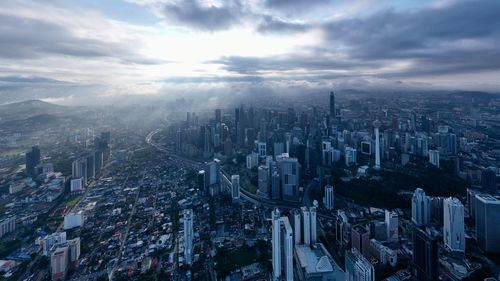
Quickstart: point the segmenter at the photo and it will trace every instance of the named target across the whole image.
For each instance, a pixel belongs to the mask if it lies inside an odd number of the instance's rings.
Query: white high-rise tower
[[[378,120],[375,120],[373,123],[374,128],[375,140],[375,164],[374,169],[378,170],[381,168],[380,157],[380,147],[379,132],[379,128],[381,124],[382,123]]]
[[[273,280],[278,280],[280,276],[281,270],[281,261],[280,232],[280,212],[276,207],[272,213],[272,254],[273,276]]]
[[[334,189],[332,185],[326,185],[325,188],[324,202],[323,202],[326,209],[328,210],[332,210],[334,206]]]
[[[412,199],[412,220],[415,225],[420,226],[424,226],[428,224],[430,219],[430,199],[426,196],[425,191],[418,187],[414,192]]]
[[[301,207],[302,216],[303,222],[303,241],[304,245],[310,245],[311,239],[311,235],[310,214],[309,209],[306,207]]]
[[[450,198],[445,198],[443,205],[444,213],[443,224],[443,237],[445,246],[449,249],[453,251],[457,251],[461,252],[465,251],[465,244],[464,221],[464,207],[462,203],[456,198]]]

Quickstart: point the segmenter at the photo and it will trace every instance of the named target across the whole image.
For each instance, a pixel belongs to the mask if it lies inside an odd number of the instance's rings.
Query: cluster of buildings
[[[335,262],[322,243],[318,241],[317,222],[317,214],[316,207],[303,207],[299,210],[295,209],[289,213],[289,216],[283,216],[277,208],[273,210],[271,217],[272,223],[272,256],[273,280],[285,280],[289,281],[294,280],[294,275],[300,280],[344,280],[344,273]]]
[[[83,156],[78,158],[72,162],[72,177],[70,187],[71,192],[77,193],[83,191],[86,185],[98,175],[105,164],[109,160],[110,154],[110,147],[111,135],[109,131],[101,132],[101,136],[94,139],[94,145],[92,149]]]

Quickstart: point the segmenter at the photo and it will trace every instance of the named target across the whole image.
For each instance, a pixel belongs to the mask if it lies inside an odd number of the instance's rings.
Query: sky
[[[328,89],[393,90],[420,89],[477,90],[499,92],[500,86],[500,1],[496,0],[400,0],[158,0],[17,0],[3,2],[0,6],[0,103],[28,99],[42,99],[59,103],[86,103],[129,96],[148,97],[176,97],[186,95],[295,91],[306,93]]]

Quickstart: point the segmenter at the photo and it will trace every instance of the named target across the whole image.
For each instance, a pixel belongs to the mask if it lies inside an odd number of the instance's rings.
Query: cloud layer
[[[61,97],[67,95],[107,96],[156,94],[174,96],[178,93],[231,89],[245,92],[249,89],[272,89],[278,92],[283,85],[293,83],[314,87],[392,87],[396,85],[435,88],[461,88],[496,91],[500,88],[500,51],[500,3],[496,0],[473,1],[469,0],[423,1],[416,4],[410,1],[381,1],[375,8],[372,1],[290,0],[129,0],[126,4],[143,11],[141,18],[127,18],[128,14],[119,15],[119,3],[110,4],[99,2],[93,6],[82,4],[76,5],[62,1],[41,2],[28,0],[5,2],[0,9],[0,102],[33,97]],[[145,22],[140,21],[147,14],[152,20]]]

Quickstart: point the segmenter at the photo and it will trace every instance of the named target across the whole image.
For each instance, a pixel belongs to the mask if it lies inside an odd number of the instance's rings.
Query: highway
[[[277,207],[281,209],[291,209],[300,208],[301,204],[299,203],[279,201],[263,198],[256,195],[250,192],[244,188],[240,188],[240,195],[242,199],[256,205],[259,205],[271,208]],[[148,144],[152,146],[158,150],[163,152],[167,154],[171,157],[185,162],[191,165],[194,169],[198,170],[203,168],[204,164],[203,162],[194,160],[177,154],[174,152],[153,141],[153,136],[161,131],[161,129],[156,129],[151,132],[147,135],[145,140]],[[233,186],[226,171],[221,169],[221,178],[229,187]]]

